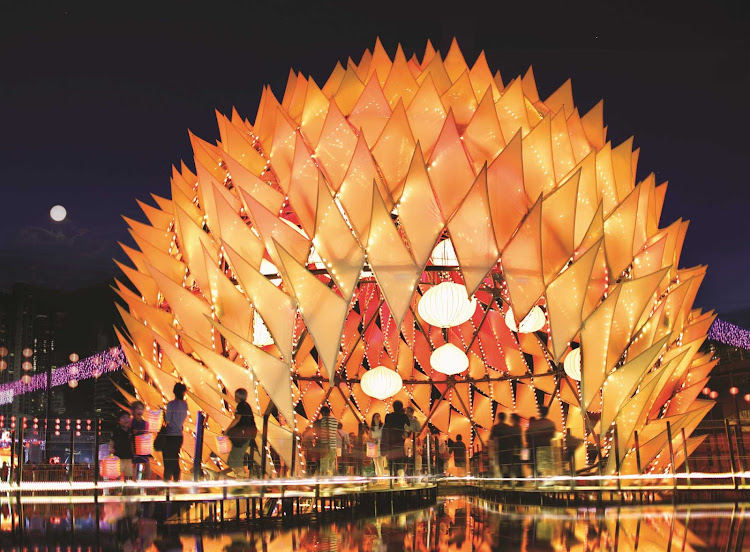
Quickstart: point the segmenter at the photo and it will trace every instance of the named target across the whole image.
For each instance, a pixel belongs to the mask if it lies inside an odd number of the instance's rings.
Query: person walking
[[[510,465],[512,460],[511,445],[511,428],[506,422],[507,416],[505,412],[499,412],[497,416],[497,422],[492,428],[490,434],[490,442],[492,450],[493,472],[495,477],[504,477],[510,473]]]
[[[546,477],[554,475],[554,468],[552,448],[551,442],[554,437],[557,430],[555,424],[548,418],[549,410],[547,406],[543,406],[538,409],[542,418],[530,420],[529,426],[527,432],[527,440],[533,452],[533,456],[535,463],[535,475],[539,477]]]
[[[237,403],[235,410],[235,416],[233,420],[227,428],[224,433],[230,439],[232,446],[227,460],[227,464],[236,477],[243,478],[246,476],[245,467],[245,453],[257,434],[257,429],[255,425],[253,412],[250,406],[247,402],[248,393],[246,389],[242,388],[238,388],[235,392],[235,399]]]
[[[185,385],[178,382],[173,386],[173,392],[175,399],[167,403],[165,415],[164,444],[162,450],[164,462],[164,468],[163,481],[180,481],[179,453],[183,442],[183,429],[184,423],[188,415],[187,403],[184,398],[187,389]]]
[[[463,441],[463,436],[459,434],[456,438],[456,440],[449,443],[450,450],[453,454],[456,471],[456,476],[462,477],[466,475],[466,463],[467,451],[465,443]]]
[[[133,449],[130,438],[130,428],[131,418],[130,414],[126,412],[122,412],[118,418],[118,422],[111,436],[109,445],[110,449],[110,453],[120,459],[120,469],[123,479],[133,479]]]
[[[383,453],[382,443],[383,433],[383,425],[380,413],[376,413],[372,415],[371,424],[371,437],[376,446],[377,455],[373,458],[373,462],[376,476],[384,476],[386,468],[386,459]]]
[[[404,410],[409,420],[409,426],[410,432],[406,444],[407,450],[411,449],[411,457],[413,458],[412,475],[421,475],[422,471],[422,463],[423,459],[422,454],[422,442],[420,438],[420,433],[422,428],[420,422],[416,417],[414,407],[409,406]]]
[[[351,442],[349,434],[343,430],[343,422],[338,422],[336,433],[336,444],[337,466],[337,472],[339,475],[343,475],[347,474],[349,463],[349,454],[348,454]]]
[[[138,468],[142,466],[140,479],[147,480],[151,478],[151,468],[150,461],[153,455],[137,455],[136,438],[141,435],[149,434],[149,423],[144,419],[145,407],[144,403],[140,401],[136,401],[131,404],[132,415],[132,419],[130,423],[129,434],[130,442],[132,449],[132,460],[135,479],[139,479],[138,474]]]
[[[320,473],[323,475],[334,475],[336,467],[337,437],[338,422],[331,414],[329,406],[323,406],[320,410],[320,431],[318,439],[320,455]]]
[[[396,476],[403,478],[405,471],[405,449],[404,447],[405,435],[409,430],[410,422],[404,410],[403,404],[399,399],[393,402],[393,412],[387,414],[385,418],[384,427],[383,442],[386,445],[385,452],[390,468],[390,473],[392,477]],[[404,482],[402,478],[400,482]]]
[[[523,429],[520,424],[521,418],[516,412],[511,415],[510,441],[511,463],[511,477],[521,478],[522,474],[522,460],[521,456],[524,445]]]

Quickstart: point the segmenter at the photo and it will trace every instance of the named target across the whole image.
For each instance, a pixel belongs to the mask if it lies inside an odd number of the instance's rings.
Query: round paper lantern
[[[512,310],[509,306],[505,315],[505,320],[506,324],[511,331],[522,333],[533,333],[542,329],[547,321],[543,310],[538,306],[534,306],[531,310],[521,322],[520,324],[516,325],[514,315]]]
[[[432,250],[431,259],[433,265],[451,267],[460,265],[459,264],[456,253],[452,241],[449,239],[445,239],[438,243],[438,245]]]
[[[363,392],[369,396],[376,399],[383,400],[393,396],[400,391],[403,385],[403,381],[400,375],[395,371],[384,366],[378,366],[367,371],[362,377],[360,383]]]
[[[150,410],[145,413],[144,417],[148,424],[148,431],[152,433],[158,433],[161,427],[162,423],[162,410],[157,409],[155,410]]]
[[[0,360],[0,371],[6,370],[8,366],[7,361],[4,360]]]
[[[138,456],[146,456],[152,454],[153,450],[153,434],[150,433],[135,435],[135,451]]]
[[[28,371],[32,370],[33,366],[32,362],[26,361],[22,363],[22,368],[24,371]]]
[[[729,389],[729,393],[732,395],[736,395],[739,393],[739,389],[738,388],[733,386]]]
[[[79,355],[75,353],[71,353],[69,356],[69,360],[74,363],[78,361],[80,357],[79,356]]]
[[[711,391],[710,395],[709,395],[711,399],[717,399],[718,397],[718,392],[716,391]]]
[[[8,355],[8,350],[6,347],[2,346],[1,348],[0,346],[0,357],[4,357]]]
[[[582,357],[580,348],[576,348],[568,353],[564,361],[564,371],[570,378],[576,381],[581,381],[581,375]]]
[[[69,380],[68,384],[70,388],[75,388],[78,386],[78,382],[76,379],[73,379]]]
[[[121,468],[120,459],[115,456],[111,455],[101,460],[101,475],[108,479],[116,479],[120,477],[121,473]]]
[[[419,315],[430,325],[442,328],[447,328],[457,326],[469,320],[476,310],[476,298],[469,299],[465,286],[451,282],[443,282],[435,286],[431,287],[420,300],[418,306]]]
[[[750,402],[750,394],[745,394],[744,399],[746,402]]]
[[[22,382],[27,385],[31,383],[32,379],[31,376],[27,375],[22,376],[21,379]]]
[[[467,369],[469,365],[469,360],[466,354],[460,349],[451,343],[447,343],[436,349],[430,356],[430,363],[433,369],[446,375],[453,375],[461,373]]]
[[[703,388],[702,393],[707,396],[710,395],[711,391],[709,387],[707,386]]]
[[[33,354],[33,353],[32,349],[28,348],[24,348],[22,352],[22,355],[26,358],[30,358]]]
[[[263,320],[256,310],[254,313],[253,326],[253,344],[259,347],[269,346],[273,344],[274,340]]]
[[[220,454],[227,454],[231,451],[232,445],[230,440],[228,437],[221,435],[216,435],[217,449]]]

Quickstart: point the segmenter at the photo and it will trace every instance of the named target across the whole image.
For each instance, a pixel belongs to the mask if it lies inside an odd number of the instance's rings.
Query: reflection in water
[[[544,508],[536,506],[508,506],[478,499],[450,498],[424,510],[373,519],[267,530],[227,528],[223,533],[215,530],[191,534],[161,527],[151,518],[148,505],[108,504],[99,509],[99,531],[96,530],[96,511],[91,507],[39,507],[23,513],[24,545],[32,550],[111,550],[166,551],[189,550],[225,552],[266,552],[300,550],[319,552],[334,551],[372,552],[411,551],[501,551],[518,552],[679,551],[744,550],[745,527],[750,510],[742,506],[711,506],[681,507],[661,506],[609,508]],[[7,506],[0,510],[0,527],[6,545],[10,543],[9,530],[19,522]]]

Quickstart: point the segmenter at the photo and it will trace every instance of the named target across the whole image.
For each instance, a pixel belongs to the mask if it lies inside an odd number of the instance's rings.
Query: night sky
[[[337,61],[357,60],[379,35],[391,56],[400,42],[408,55],[422,55],[428,37],[444,55],[455,35],[470,65],[484,48],[491,68],[500,70],[506,82],[532,65],[543,99],[570,77],[577,105],[583,113],[603,97],[610,139],[616,144],[633,135],[640,150],[639,179],[654,171],[659,182],[670,180],[661,226],[681,217],[691,220],[681,265],[710,265],[697,304],[724,312],[750,307],[750,246],[748,242],[750,146],[750,2],[651,3],[621,2],[428,2],[292,2],[272,0],[263,2],[146,3],[3,2],[0,13],[0,290],[19,280],[47,287],[70,289],[110,281],[119,273],[111,259],[126,260],[116,241],[131,242],[120,214],[144,220],[135,200],[151,201],[150,193],[168,196],[171,165],[185,158],[192,167],[187,129],[210,141],[218,138],[214,109],[229,113],[233,105],[252,121],[263,84],[270,84],[280,99],[290,67],[323,83]],[[49,209],[59,202],[68,209],[68,219],[59,225],[49,219]]]

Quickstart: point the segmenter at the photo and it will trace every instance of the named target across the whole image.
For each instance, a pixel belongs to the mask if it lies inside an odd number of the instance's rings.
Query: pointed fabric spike
[[[193,223],[181,208],[176,207],[176,217],[179,222],[182,236],[181,249],[183,256],[192,276],[208,300],[209,296],[209,287],[203,249],[204,244],[209,249],[215,262],[218,260],[218,244],[206,233],[200,228]]]
[[[519,132],[488,168],[488,196],[490,204],[493,225],[498,248],[502,251],[527,213],[529,208],[528,198],[524,186],[521,149],[521,136]]]
[[[489,272],[497,263],[499,256],[492,225],[487,188],[487,169],[485,165],[480,172],[474,184],[448,224],[449,231],[459,262],[461,272],[467,292],[470,296],[475,292]]]
[[[253,137],[249,134],[244,126],[241,126],[234,122],[230,122],[224,119],[224,132],[221,136],[222,146],[227,155],[233,158],[244,167],[254,174],[258,175],[262,172],[266,165],[266,161],[253,146]]]
[[[614,175],[618,197],[623,198],[627,197],[633,189],[635,184],[635,172],[632,166],[632,156],[633,136],[612,150],[612,160]]]
[[[310,242],[299,232],[294,229],[288,224],[269,211],[243,190],[242,195],[253,223],[260,234],[268,253],[277,267],[281,268],[279,255],[275,247],[274,242],[278,243],[293,255],[296,260],[301,263],[306,263],[309,256]]]
[[[487,62],[484,50],[482,50],[470,71],[469,76],[477,98],[481,98],[489,89],[494,109],[494,103],[500,98],[501,94],[493,78]]]
[[[601,420],[603,432],[606,432],[616,417],[625,401],[632,396],[644,376],[653,365],[666,343],[668,338],[664,338],[654,345],[616,370],[605,379],[602,391],[602,403],[603,407]]]
[[[284,248],[277,244],[283,266],[298,302],[298,308],[312,337],[321,360],[329,375],[329,380],[332,386],[337,372],[337,359],[340,347],[340,342],[349,304],[318,278],[309,272],[288,253]]]
[[[602,149],[606,142],[606,132],[603,120],[603,100],[598,103],[588,112],[580,118],[586,136],[591,145],[598,151]]]
[[[160,369],[155,365],[144,357],[133,350],[128,351],[124,345],[123,349],[130,362],[133,363],[134,369],[137,372],[142,370],[162,393],[166,394],[166,390],[171,390],[176,383],[181,382],[178,378]]]
[[[277,109],[280,104],[272,92],[270,87],[266,87],[264,93],[261,97],[262,111],[262,117],[254,126],[256,136],[259,140],[264,151],[269,152],[272,143],[275,126],[275,121],[277,113]],[[259,115],[261,112],[259,107],[259,109]]]
[[[444,219],[449,220],[474,183],[475,177],[474,171],[461,142],[453,114],[449,112],[442,130],[429,161],[429,173]]]
[[[619,447],[621,460],[629,450],[634,433],[639,427],[638,422],[647,406],[650,396],[656,387],[659,379],[653,379],[650,382],[643,384],[637,393],[625,403],[616,416],[615,420],[618,430],[619,441],[625,445]]]
[[[477,108],[478,103],[469,78],[468,68],[461,74],[450,88],[446,92],[441,95],[442,102],[446,109],[453,112],[457,125],[463,128],[468,124]]]
[[[151,328],[164,338],[173,340],[175,335],[173,326],[174,316],[168,312],[149,305],[144,302],[127,288],[123,288],[114,290],[128,305],[130,313],[135,316],[138,320],[145,322]]]
[[[277,408],[289,425],[294,426],[294,411],[291,388],[291,374],[290,365],[262,350],[220,324],[209,319],[210,322],[232,346],[236,349],[253,372],[256,378],[266,391]]]
[[[153,199],[156,203],[159,209],[168,214],[171,214],[173,211],[173,204],[172,200],[159,196],[155,194],[150,194]]]
[[[592,147],[587,138],[577,109],[574,109],[572,114],[567,119],[568,132],[576,161],[580,162],[589,154],[596,151]]]
[[[665,416],[673,416],[685,413],[695,402],[710,379],[705,377],[705,379],[698,381],[692,385],[687,386],[675,394],[670,401]]]
[[[139,222],[123,216],[123,218],[134,233],[150,243],[165,253],[170,251],[174,237],[174,233],[156,228]]]
[[[419,85],[412,74],[407,62],[401,46],[399,45],[386,81],[383,88],[386,99],[391,107],[395,107],[399,100],[402,100],[405,106],[408,106],[417,92]]]
[[[504,249],[502,259],[502,268],[505,276],[514,314],[517,320],[523,320],[545,290],[543,275],[541,240],[542,202],[539,198],[519,228],[517,232]]]
[[[180,339],[189,345],[208,369],[212,371],[225,387],[229,396],[233,397],[237,389],[243,388],[251,392],[255,387],[255,380],[252,371],[243,366],[236,364],[228,358],[215,352],[197,341],[184,334],[180,334]],[[254,402],[250,400],[250,405]],[[257,410],[255,414],[260,414]]]
[[[232,158],[226,157],[225,161],[228,171],[231,176],[232,182],[236,188],[242,190],[253,197],[257,201],[266,208],[273,212],[279,212],[285,199],[283,195],[268,184],[253,174]]]
[[[343,78],[333,98],[344,116],[348,116],[352,111],[363,91],[365,87],[364,83],[360,79],[352,66],[349,66],[346,70]]]
[[[216,376],[202,365],[160,336],[154,334],[154,339],[158,342],[159,346],[174,366],[180,376],[187,385],[189,391],[210,404],[214,404],[218,403],[222,400],[220,387]]]
[[[633,246],[633,256],[640,252],[648,241],[649,237],[655,233],[655,229],[649,223],[649,216],[651,213],[651,198],[653,193],[655,181],[653,173],[639,184],[639,195],[635,226]]]
[[[543,103],[555,114],[562,112],[562,113],[566,119],[572,115],[575,108],[572,90],[572,83],[570,79],[568,79],[551,95]]]
[[[433,81],[431,77],[426,77],[407,109],[407,115],[415,140],[421,144],[424,154],[428,157],[437,141],[445,122],[447,114]]]
[[[289,189],[293,158],[295,154],[296,134],[296,122],[289,117],[286,111],[279,107],[275,122],[275,127],[273,139],[270,149],[269,158],[273,164],[273,169],[278,178],[278,183],[282,190],[286,193]]]
[[[598,397],[609,368],[607,364],[607,352],[613,317],[615,309],[620,293],[621,288],[616,287],[612,293],[605,299],[583,323],[581,331],[582,363],[582,369],[581,392],[583,409],[588,410]]]
[[[499,122],[506,142],[510,142],[513,137],[520,128],[523,136],[527,135],[531,128],[529,123],[528,116],[526,111],[522,87],[520,79],[516,79],[504,89],[501,97],[495,104]]]
[[[297,80],[295,85],[294,92],[286,109],[290,117],[295,121],[299,121],[303,110],[307,89],[307,80],[300,72],[297,76]]]
[[[525,419],[529,419],[531,417],[539,417],[539,414],[537,400],[533,388],[529,385],[523,384],[519,382],[516,387],[515,402],[515,412]]]
[[[201,163],[196,162],[196,167],[199,179],[197,188],[199,203],[205,214],[205,223],[211,231],[218,233],[218,216],[216,212],[214,197],[214,186],[223,186],[222,181],[216,179],[210,173]]]
[[[296,311],[296,305],[294,299],[276,286],[247,261],[241,254],[233,249],[225,242],[223,246],[234,275],[238,279],[247,298],[258,312],[262,318],[283,358],[289,362],[292,361],[294,326]]]
[[[138,200],[136,201],[146,216],[149,222],[153,227],[153,229],[166,232],[173,219],[171,213],[163,211]]]
[[[172,174],[171,183],[174,191],[174,187],[176,187],[186,196],[190,198],[194,197],[194,191],[193,187],[194,181],[188,182],[183,176],[176,168],[177,167],[172,166]]]
[[[158,288],[152,278],[149,276],[120,263],[114,259],[114,261],[117,265],[136,288],[148,305],[155,306],[158,298]]]
[[[217,197],[216,205],[221,227],[222,242],[228,245],[234,249],[254,267],[259,268],[265,251],[265,247],[262,241],[250,229],[245,221],[232,208],[223,198]]]
[[[211,317],[211,310],[208,304],[200,298],[170,279],[155,268],[150,267],[150,272],[185,333],[195,338],[208,347],[219,346],[213,342],[211,325],[205,317]]]
[[[489,398],[474,390],[472,406],[472,418],[477,424],[487,429],[491,429],[493,424],[492,417],[492,402]]]
[[[399,205],[399,221],[408,241],[417,266],[421,268],[425,266],[445,225],[429,179],[421,149],[418,143],[405,182]]]
[[[599,199],[596,183],[596,171],[595,158],[592,153],[582,161],[573,169],[573,174],[580,172],[578,188],[578,201],[576,207],[575,234],[574,242],[577,248],[583,247],[583,241],[592,223],[596,218],[598,209],[603,207],[602,203]],[[601,214],[602,220],[602,230],[603,228],[603,209]]]
[[[287,82],[281,104],[285,110],[289,107],[295,88],[297,81],[297,75],[292,68],[290,69],[288,77]]]
[[[402,192],[404,180],[408,170],[411,157],[415,147],[415,143],[403,103],[399,102],[396,106],[391,117],[385,126],[377,142],[372,149],[372,155],[379,167],[389,191],[389,206],[397,202]]]
[[[568,268],[547,287],[546,294],[546,302],[555,362],[559,363],[569,344],[577,334],[582,324],[582,313],[588,285],[600,245],[591,248]]]
[[[123,250],[139,272],[148,275],[148,271],[147,267],[148,262],[144,254],[141,252],[131,248],[125,245],[120,242],[118,244]]]
[[[530,200],[533,200],[541,194],[547,195],[555,189],[555,180],[554,165],[552,155],[551,124],[551,117],[545,117],[529,134],[524,137],[522,144],[524,181]]]
[[[141,250],[147,262],[161,271],[175,282],[182,283],[184,277],[186,272],[186,267],[183,263],[171,256],[161,251],[152,245],[131,232],[131,234],[136,243]]]
[[[359,97],[348,118],[350,124],[360,129],[369,144],[375,144],[383,129],[391,116],[392,111],[377,78],[370,80]]]
[[[375,72],[380,86],[384,85],[391,69],[392,63],[379,38],[377,38],[375,46],[373,50],[371,63],[367,72],[367,81]]]
[[[445,58],[444,65],[447,73],[452,82],[456,82],[466,70],[468,72],[468,66],[455,38],[454,38],[447,54]]]
[[[180,175],[183,179],[189,186],[190,190],[194,190],[197,183],[197,176],[193,173],[190,170],[185,163],[181,161]]]
[[[219,267],[213,254],[203,247],[204,258],[207,271],[211,302],[214,308],[214,312],[223,325],[245,338],[252,339],[252,331],[253,313],[245,297],[233,284]]]
[[[151,333],[144,323],[138,320],[134,317],[120,305],[116,303],[116,307],[129,333],[134,347],[142,353],[147,354],[151,353],[153,349],[153,339]]]
[[[472,160],[475,170],[479,170],[485,163],[492,163],[506,146],[498,120],[491,93],[488,89],[479,104],[471,120],[464,131],[462,136],[464,145]]]
[[[317,185],[321,174],[311,156],[311,152],[307,148],[301,135],[297,134],[289,191],[289,201],[303,228],[308,236],[313,236],[315,231],[316,206],[317,198]]]
[[[361,58],[359,63],[355,65],[350,58],[348,64],[347,69],[352,68],[354,69],[358,77],[363,83],[367,81],[367,73],[370,67],[372,60],[372,54],[369,49],[366,49],[363,54]]]
[[[542,250],[544,277],[546,283],[551,282],[574,254],[574,226],[576,206],[578,195],[579,173],[578,172],[543,200],[542,233]]]
[[[367,253],[368,262],[374,274],[387,303],[391,314],[399,327],[410,304],[418,281],[421,274],[421,267],[417,266],[409,251],[404,244],[377,189],[373,185],[372,190],[372,210],[371,229],[368,242]]]
[[[560,181],[574,169],[576,161],[568,132],[567,122],[562,111],[559,111],[551,120],[552,153],[554,165],[555,180]]]
[[[436,53],[416,81],[421,85],[426,77],[430,75],[433,80],[437,90],[440,95],[444,94],[451,86],[452,82],[445,68],[441,57],[439,53]]]
[[[357,137],[335,103],[331,103],[321,133],[315,154],[318,161],[323,168],[333,189],[338,190],[343,180],[357,143]]]
[[[436,51],[433,46],[429,38],[425,46],[425,51],[420,65],[423,68],[425,68],[436,54]]]
[[[308,84],[303,108],[300,121],[301,132],[311,146],[316,146],[320,136],[329,106],[329,101],[326,96],[320,89],[312,78],[310,78]]]
[[[668,186],[668,182],[664,182],[656,187],[654,193],[654,200],[655,204],[654,211],[654,216],[657,226],[660,219],[663,206]]]
[[[338,89],[346,71],[342,65],[338,61],[335,67],[322,89],[322,93],[328,98],[331,98]]]
[[[174,207],[178,205],[185,211],[196,224],[202,224],[204,213],[192,202],[192,198],[195,196],[195,192],[190,191],[190,196],[185,195],[173,180],[171,185],[172,205],[172,211],[174,214]],[[177,233],[177,228],[175,230]]]
[[[353,295],[363,267],[365,262],[365,254],[358,244],[335,203],[321,174],[318,184],[317,203],[317,214],[313,242],[316,251],[325,263],[329,273],[335,282],[348,305]]]
[[[620,275],[633,261],[633,243],[639,198],[639,190],[634,190],[604,221],[604,232],[608,266],[614,280],[618,279]]]
[[[348,219],[361,245],[366,245],[369,233],[372,205],[372,187],[374,181],[381,193],[386,193],[387,189],[381,180],[376,166],[364,137],[360,135],[352,160],[340,189],[337,195],[347,214]]]
[[[534,75],[533,69],[531,65],[521,80],[522,82],[522,88],[525,96],[533,103],[537,102],[540,100],[536,83]]]

